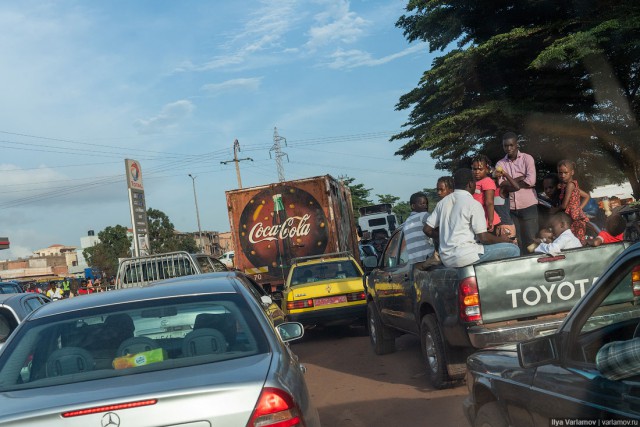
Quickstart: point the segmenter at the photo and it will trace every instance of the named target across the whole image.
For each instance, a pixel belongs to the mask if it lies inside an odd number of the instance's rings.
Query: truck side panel
[[[569,311],[604,270],[626,247],[625,242],[616,244],[602,245],[596,248],[582,248],[564,251],[557,258],[544,254],[538,254],[475,265],[475,269],[483,321],[484,324],[514,319],[514,313],[519,319]]]

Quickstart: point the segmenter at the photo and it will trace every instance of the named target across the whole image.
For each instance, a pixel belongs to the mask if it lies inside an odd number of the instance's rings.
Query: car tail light
[[[273,388],[264,388],[262,391],[252,415],[246,427],[284,427],[305,426],[299,409],[297,405],[289,394],[281,389]]]
[[[360,291],[360,292],[351,293],[346,295],[347,299],[348,302],[352,302],[357,301],[364,300],[366,299],[366,295],[364,291]]]
[[[288,310],[295,309],[300,309],[307,308],[315,306],[314,305],[313,299],[304,299],[306,300],[291,301],[287,301],[287,308]]]
[[[634,296],[640,296],[640,265],[635,267],[634,267],[632,271],[632,288]]]
[[[134,408],[153,405],[157,403],[157,399],[150,399],[152,400],[147,400],[123,403],[119,404],[101,406],[72,411],[65,412],[61,414],[63,418],[67,418],[86,415],[105,412]]]
[[[475,277],[468,277],[460,282],[459,287],[459,311],[461,320],[465,322],[480,321],[482,320],[478,290]]]

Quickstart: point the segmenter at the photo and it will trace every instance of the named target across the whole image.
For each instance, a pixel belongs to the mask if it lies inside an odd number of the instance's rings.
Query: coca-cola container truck
[[[328,175],[275,183],[255,187],[226,191],[226,196],[231,232],[235,250],[234,267],[251,276],[269,292],[280,290],[286,279],[293,258],[340,252],[350,252],[358,261],[359,253],[350,190],[345,184]]]

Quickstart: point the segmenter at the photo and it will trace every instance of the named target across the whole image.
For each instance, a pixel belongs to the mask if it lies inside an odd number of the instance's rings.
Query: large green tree
[[[370,188],[365,188],[364,184],[361,183],[355,184],[355,178],[344,177],[340,179],[346,184],[350,190],[352,199],[354,214],[356,219],[360,216],[358,211],[360,207],[368,206],[374,203],[369,199],[371,190]]]
[[[176,251],[186,251],[191,253],[198,252],[199,249],[193,237],[176,233],[174,225],[166,214],[160,210],[149,208],[147,214],[149,230],[150,252],[152,254],[162,253]]]
[[[98,233],[99,242],[95,245],[83,250],[83,254],[89,266],[105,273],[107,277],[115,276],[118,268],[119,258],[131,257],[131,240],[127,235],[127,228],[120,225],[106,227],[103,231]]]
[[[396,108],[402,110],[412,108],[404,130],[393,136],[391,140],[403,140],[403,146],[395,153],[407,158],[422,150],[429,151],[440,169],[454,170],[460,160],[482,151],[495,160],[503,156],[500,141],[503,131],[513,130],[521,134],[523,150],[534,155],[540,171],[553,170],[558,159],[567,158],[577,160],[579,177],[586,188],[604,181],[630,180],[636,197],[640,197],[640,133],[637,126],[640,115],[640,4],[637,0],[473,0],[409,0],[406,13],[396,22],[409,41],[427,41],[431,51],[441,51],[429,70],[424,73],[416,88],[401,97]]]

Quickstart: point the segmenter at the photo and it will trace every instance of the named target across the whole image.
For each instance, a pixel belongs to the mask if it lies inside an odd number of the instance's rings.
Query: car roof
[[[115,305],[122,303],[152,299],[204,294],[239,293],[235,275],[227,272],[214,273],[181,277],[180,280],[174,279],[154,283],[146,286],[121,289],[84,295],[57,301],[42,307],[31,317],[32,320],[62,313],[86,309],[94,307]]]
[[[293,264],[292,268],[298,266],[303,266],[319,264],[331,262],[342,261],[348,261],[350,260],[355,262],[355,258],[347,256],[345,257],[332,257],[322,258],[304,261],[296,262],[298,263]]]
[[[13,299],[18,299],[26,295],[26,293],[11,293],[7,294],[0,294],[0,304],[5,304],[8,300]]]

